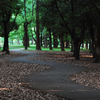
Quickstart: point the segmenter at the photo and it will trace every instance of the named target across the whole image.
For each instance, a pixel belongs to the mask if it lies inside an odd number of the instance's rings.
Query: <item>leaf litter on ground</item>
[[[34,90],[27,88],[23,87],[18,81],[20,78],[24,78],[24,75],[28,75],[37,71],[43,71],[51,69],[51,67],[50,66],[35,64],[21,63],[15,62],[11,62],[8,60],[10,57],[14,57],[25,56],[25,55],[21,53],[11,52],[11,54],[9,55],[5,55],[1,53],[3,52],[0,52],[0,59],[1,57],[0,62],[0,100],[67,100],[63,98],[61,98],[51,94],[45,93],[42,91]]]
[[[61,63],[74,64],[72,65],[84,67],[88,69],[89,70],[85,71],[83,70],[82,72],[74,74],[69,76],[70,80],[71,80],[83,85],[92,87],[100,89],[100,63],[93,63],[95,59],[93,57],[91,53],[88,52],[90,51],[81,51],[80,54],[80,60],[75,60],[75,58],[71,56],[74,54],[71,52],[56,52],[40,51],[35,51],[40,54],[40,56],[28,58],[28,59],[33,60],[43,61],[47,61]],[[43,54],[47,53],[46,54],[46,55]]]

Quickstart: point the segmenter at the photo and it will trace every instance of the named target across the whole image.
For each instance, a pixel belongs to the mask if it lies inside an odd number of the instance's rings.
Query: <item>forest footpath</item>
[[[26,88],[22,87],[18,81],[20,78],[24,78],[24,75],[28,75],[37,71],[41,71],[50,70],[51,68],[51,67],[46,65],[32,64],[23,63],[13,62],[8,61],[8,60],[10,57],[14,57],[25,56],[25,54],[13,52],[12,51],[10,55],[4,55],[0,52],[1,59],[0,60],[0,81],[1,79],[0,86],[0,99],[11,100],[16,100],[14,99],[20,100],[24,99],[29,100],[33,100],[31,99],[38,100],[67,100],[63,98],[60,98],[56,96],[46,93],[42,91],[33,90]],[[71,56],[74,54],[71,52],[58,52],[40,51],[29,51],[32,52],[37,53],[40,55],[36,57],[32,57],[28,59],[31,60],[46,61],[53,62],[64,63],[68,63],[70,64],[82,66],[88,69],[89,70],[85,71],[71,75],[69,77],[71,80],[83,85],[93,87],[100,89],[100,83],[99,85],[100,80],[100,76],[99,72],[100,68],[100,64],[98,63],[93,63],[94,59],[92,58],[92,54],[91,54],[87,51],[81,51],[80,54],[80,60],[75,60],[75,58]],[[45,54],[47,55],[44,55]]]
[[[50,70],[51,68],[50,66],[35,64],[21,63],[15,62],[11,62],[7,59],[14,57],[25,56],[25,54],[13,52],[12,51],[10,55],[6,55],[1,52],[0,53],[0,100],[66,100],[66,99],[55,96],[51,94],[46,93],[42,91],[33,90],[28,88],[22,87],[20,83],[18,82],[20,78],[24,78],[24,75],[28,75],[35,72],[39,72],[47,70]]]
[[[76,66],[78,65],[86,68],[88,70],[84,71],[84,69],[82,72],[74,74],[69,76],[70,80],[74,81],[80,84],[91,87],[96,87],[94,88],[100,89],[100,63],[94,63],[95,59],[93,58],[92,53],[89,53],[89,51],[81,51],[80,54],[80,60],[76,60],[75,57],[71,57],[73,56],[73,53],[71,52],[53,52],[39,51],[37,52],[41,55],[40,56],[28,58],[31,60],[45,61],[56,62],[60,63],[71,64]]]

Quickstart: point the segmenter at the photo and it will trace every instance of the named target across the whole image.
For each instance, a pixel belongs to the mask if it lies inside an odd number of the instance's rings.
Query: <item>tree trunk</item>
[[[37,0],[36,3],[36,50],[41,50],[40,43],[39,34],[40,36],[39,31],[39,0]]]
[[[19,37],[17,37],[17,44],[19,45],[20,44],[19,41]]]
[[[70,48],[69,42],[70,41],[66,40],[66,48]]]
[[[6,51],[6,54],[9,54],[10,53],[9,50],[8,40],[9,34],[7,31],[7,24],[4,20],[4,40],[3,51]]]
[[[91,54],[93,50],[92,46],[92,43],[90,39],[89,40],[89,49]]]
[[[93,58],[97,57],[96,56],[96,46],[94,40],[92,40],[92,44],[93,52]]]
[[[95,31],[93,27],[94,27],[93,22],[91,20],[90,28],[89,29],[92,40],[92,49],[93,57],[94,59],[96,55],[95,46],[96,48],[95,41]]]
[[[72,38],[71,41],[71,52],[74,52],[74,44]]]
[[[51,30],[49,28],[49,49],[52,50],[52,41],[51,34]]]
[[[86,39],[86,49],[88,49],[88,41]]]
[[[82,43],[82,50],[84,47],[84,43]]]
[[[92,13],[94,21],[94,24],[97,31],[96,36],[96,43],[95,41],[96,45],[95,44],[96,48],[95,46],[96,49],[96,57],[95,62],[100,63],[100,11],[96,4],[95,4],[93,0],[90,1],[92,2],[88,2],[88,4]],[[97,10],[92,9],[95,8]]]
[[[58,43],[56,34],[54,32],[53,34],[53,42],[54,48],[57,48],[58,47]]]
[[[79,60],[80,47],[80,46],[79,42],[75,42],[74,45],[75,55],[75,59]]]
[[[42,33],[41,35],[41,47],[42,45]]]
[[[24,42],[25,50],[27,50],[27,48],[29,45],[29,39],[27,31],[28,31],[27,28],[28,24],[26,23],[24,23],[24,32],[25,30],[24,38]]]
[[[64,45],[63,34],[60,38],[61,47],[61,51],[66,51],[64,49]]]
[[[44,48],[47,48],[47,34],[44,34]]]
[[[100,63],[100,28],[97,33],[97,37],[96,46],[96,57],[95,62]]]
[[[7,54],[11,53],[9,51],[8,38],[9,37],[7,32],[6,34],[5,32],[4,38],[4,42],[3,51],[6,51]]]

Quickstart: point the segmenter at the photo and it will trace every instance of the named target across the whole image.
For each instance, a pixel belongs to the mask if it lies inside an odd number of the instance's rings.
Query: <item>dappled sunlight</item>
[[[0,91],[7,90],[11,90],[13,88],[0,88]]]
[[[93,55],[80,55],[80,57],[88,57],[93,58]]]

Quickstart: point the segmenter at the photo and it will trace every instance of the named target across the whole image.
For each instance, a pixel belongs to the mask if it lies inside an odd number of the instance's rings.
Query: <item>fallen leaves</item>
[[[22,87],[18,82],[19,79],[24,77],[24,75],[28,75],[37,71],[43,71],[51,69],[51,67],[50,66],[35,64],[22,63],[12,62],[8,61],[8,58],[11,57],[20,56],[24,56],[24,54],[19,53],[11,52],[11,55],[2,55],[1,51],[0,53],[0,59],[1,57],[0,62],[0,100],[65,100],[62,98],[60,99],[59,97],[52,95],[44,93],[40,91],[30,89]]]
[[[95,59],[91,58],[93,57],[92,54],[87,51],[81,51],[80,54],[80,60],[75,60],[75,58],[71,56],[73,55],[72,52],[49,52],[45,51],[47,52],[37,52],[41,55],[40,56],[28,58],[31,60],[38,60],[54,62],[63,63],[72,64],[76,66],[78,66],[76,65],[84,67],[88,69],[88,71],[84,71],[80,73],[75,73],[77,74],[71,75],[69,76],[70,80],[71,80],[83,85],[93,87],[100,89],[100,63],[93,63]],[[46,54],[46,55],[43,54],[47,53]]]

